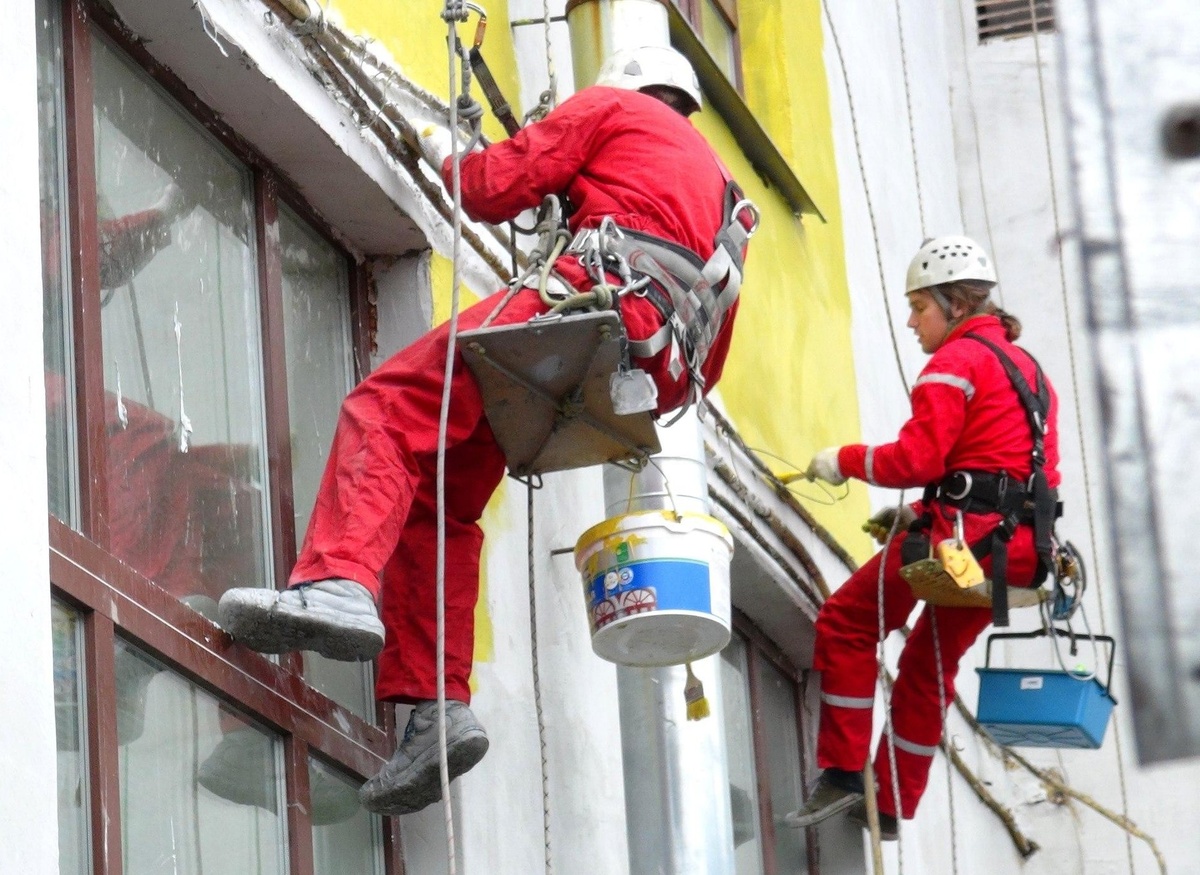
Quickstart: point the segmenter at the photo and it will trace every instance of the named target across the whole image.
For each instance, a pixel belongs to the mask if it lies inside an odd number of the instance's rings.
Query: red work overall
[[[969,330],[1002,347],[1033,386],[1033,361],[1005,339],[1004,327],[996,316],[977,316],[957,325],[923,370],[912,391],[913,414],[894,443],[871,447],[856,444],[841,448],[838,461],[842,474],[891,488],[924,487],[957,470],[1005,472],[1023,483],[1031,473],[1032,435],[1021,403],[995,354],[981,343],[961,337]],[[924,791],[943,728],[934,633],[940,654],[945,702],[953,701],[959,660],[991,620],[991,609],[925,606],[902,650],[890,705],[901,806],[896,804],[886,736],[880,738],[874,763],[881,812],[911,818]],[[853,574],[822,607],[817,619],[814,667],[821,672],[822,703],[817,755],[819,767],[861,771],[869,752],[874,694],[877,677],[876,649],[879,636],[878,598],[880,553]],[[901,627],[917,602],[899,572],[901,535],[887,549],[883,579],[884,629],[889,633]],[[1020,525],[1009,544],[1008,585],[1030,586],[1038,564],[1031,525]],[[1057,399],[1051,391],[1045,470],[1050,487],[1058,487]],[[974,544],[1001,522],[1000,514],[964,514],[964,537]],[[953,510],[934,501],[932,543],[951,536],[954,523]],[[991,556],[980,563],[990,574]],[[914,505],[919,515],[926,507]]]
[[[448,332],[444,324],[392,357],[352,391],[343,404],[331,452],[291,584],[336,577],[356,580],[379,598],[387,638],[379,660],[377,695],[380,700],[411,702],[435,698],[436,451]],[[546,194],[566,194],[572,206],[571,231],[598,226],[603,218],[680,244],[707,260],[723,220],[725,177],[715,154],[687,119],[651,96],[595,86],[572,97],[542,120],[507,140],[465,157],[461,165],[462,202],[471,218],[496,223],[539,205]],[[477,521],[504,474],[505,461],[485,417],[480,392],[460,356],[455,360],[446,444],[446,696],[468,702],[482,533]],[[681,405],[687,394],[686,372],[678,381],[667,372],[669,348],[650,359],[634,361],[657,382],[660,414]],[[648,299],[626,295],[619,306],[631,340],[647,339],[664,321]],[[535,291],[520,291],[492,325],[518,323],[546,310]],[[718,381],[728,348],[734,314],[731,310],[702,370],[709,389]],[[462,313],[459,329],[475,328],[491,313],[502,292]],[[576,259],[563,257],[555,269],[580,290],[592,286]],[[449,186],[452,166],[447,160],[442,175]]]

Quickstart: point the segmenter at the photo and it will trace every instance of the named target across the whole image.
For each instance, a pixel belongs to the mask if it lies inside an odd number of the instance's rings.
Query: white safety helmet
[[[685,57],[673,48],[666,46],[644,46],[617,50],[604,61],[597,76],[596,84],[611,87],[638,91],[650,86],[664,86],[673,88],[685,94],[694,104],[693,111],[699,110],[701,105],[701,91],[694,69]]]
[[[984,249],[972,239],[965,236],[952,235],[933,238],[926,241],[913,258],[908,269],[906,281],[906,293],[915,291],[950,282],[967,281],[989,288],[999,282],[993,263]]]

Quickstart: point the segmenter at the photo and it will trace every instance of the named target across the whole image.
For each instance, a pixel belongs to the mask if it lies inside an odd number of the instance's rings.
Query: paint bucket
[[[574,551],[576,566],[582,578],[594,652],[606,660],[623,665],[650,667],[676,665],[718,653],[730,638],[730,565],[734,541],[723,523],[705,514],[653,510],[619,515],[592,527],[579,538]]]

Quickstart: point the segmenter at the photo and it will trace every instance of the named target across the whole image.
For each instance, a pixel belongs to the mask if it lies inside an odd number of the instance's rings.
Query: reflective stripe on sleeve
[[[875,447],[871,446],[866,449],[864,466],[865,468],[865,478],[868,483],[872,485],[876,485],[873,473],[873,465],[874,461]]]
[[[896,747],[909,753],[914,755],[932,758],[938,750],[938,746],[921,745],[906,739],[897,734],[894,737]]]
[[[938,383],[951,386],[962,390],[968,400],[972,399],[976,389],[971,382],[965,378],[950,374],[934,373],[921,375],[913,386],[914,391],[918,386],[925,384]]]
[[[821,691],[821,700],[827,704],[839,707],[861,709],[869,709],[873,707],[874,701],[874,697],[851,697],[834,695]]]

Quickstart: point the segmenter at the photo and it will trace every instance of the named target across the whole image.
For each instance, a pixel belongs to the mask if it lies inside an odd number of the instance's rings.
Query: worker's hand
[[[173,222],[182,217],[194,207],[194,203],[173,180],[166,187],[157,201],[149,207],[153,210],[158,211],[166,222]]]
[[[890,507],[882,509],[863,524],[862,529],[873,537],[878,544],[885,544],[894,527],[897,533],[905,531],[916,518],[916,514],[909,505],[902,505],[898,507]],[[899,522],[895,520],[899,513]]]
[[[429,122],[419,131],[418,144],[421,154],[436,170],[440,172],[446,158],[450,156],[453,146],[453,138],[448,128],[435,122]]]
[[[810,481],[819,479],[836,486],[846,483],[847,477],[842,474],[838,462],[839,446],[819,451],[810,462],[805,472],[805,478]]]

